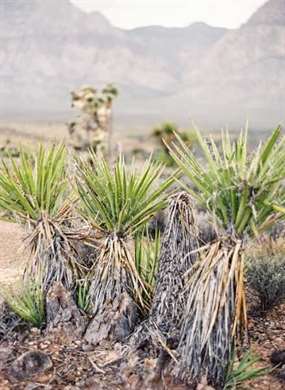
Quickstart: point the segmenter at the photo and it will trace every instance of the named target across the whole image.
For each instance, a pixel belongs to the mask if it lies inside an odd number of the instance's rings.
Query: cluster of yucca
[[[283,214],[284,192],[282,181],[285,177],[285,138],[280,139],[280,128],[277,128],[265,143],[260,145],[251,154],[247,147],[247,132],[241,132],[237,141],[231,142],[228,133],[222,134],[222,144],[220,150],[212,138],[205,140],[197,130],[197,139],[205,160],[200,161],[178,136],[178,143],[173,144],[170,149],[171,155],[184,174],[191,182],[191,187],[181,183],[200,205],[206,208],[223,233],[219,239],[201,252],[201,260],[190,269],[187,294],[188,299],[184,314],[182,330],[180,336],[179,351],[181,355],[179,374],[194,381],[205,375],[210,383],[219,386],[223,383],[236,338],[246,326],[246,307],[244,285],[244,245],[247,237],[256,236],[280,218]]]
[[[20,286],[13,287],[11,286],[2,288],[1,293],[6,303],[15,314],[20,318],[36,327],[42,327],[45,321],[45,305],[44,292],[40,281],[33,280],[27,280]]]
[[[168,190],[174,179],[162,180],[163,166],[149,160],[139,169],[125,164],[122,156],[112,166],[91,152],[88,160],[76,159],[75,180],[68,181],[66,171],[66,150],[61,146],[45,150],[42,146],[34,157],[22,151],[19,163],[11,159],[2,163],[0,178],[0,206],[11,220],[20,222],[28,227],[28,242],[32,255],[26,274],[31,276],[40,275],[42,291],[46,292],[54,281],[61,281],[68,289],[76,291],[77,304],[84,310],[93,314],[93,319],[86,333],[94,343],[111,334],[127,336],[133,329],[135,316],[133,312],[139,308],[139,316],[149,312],[151,321],[157,322],[157,329],[162,333],[171,329],[177,338],[178,364],[174,371],[177,375],[194,384],[206,376],[209,382],[219,388],[224,386],[236,341],[246,327],[246,307],[244,285],[244,249],[247,237],[256,236],[284,215],[285,193],[282,182],[285,177],[285,138],[280,139],[280,129],[278,127],[264,144],[260,144],[252,153],[247,150],[247,132],[242,132],[237,141],[231,141],[227,133],[222,135],[221,148],[211,138],[206,141],[197,130],[195,136],[205,159],[200,160],[178,135],[168,150],[182,173],[177,179],[185,191],[172,198],[167,228],[160,247],[160,237],[156,236],[154,242],[145,234],[149,220],[167,205]],[[88,244],[94,247],[95,259],[90,270],[78,264],[74,241],[83,237],[75,231],[72,218],[78,214],[89,226]],[[221,233],[215,241],[200,248],[193,207],[192,196],[198,204],[207,210]],[[74,189],[67,182],[77,183]],[[190,185],[180,178],[187,177]],[[75,194],[77,201],[71,202]]]
[[[68,289],[74,291],[79,305],[85,310],[89,310],[94,314],[103,309],[109,301],[125,291],[143,311],[146,310],[151,301],[159,245],[157,236],[151,259],[150,247],[142,241],[152,241],[143,235],[148,221],[167,203],[165,189],[171,184],[172,178],[156,185],[155,182],[162,176],[163,166],[148,161],[140,171],[127,167],[121,156],[112,167],[105,160],[98,160],[96,155],[91,152],[89,160],[76,160],[77,171],[75,179],[77,190],[68,185],[66,169],[66,149],[62,146],[45,149],[41,146],[36,154],[22,152],[19,162],[13,159],[3,160],[0,178],[0,207],[6,211],[6,215],[11,221],[20,223],[27,228],[26,244],[30,249],[31,257],[26,267],[25,275],[27,280],[33,280],[36,275],[39,279],[45,295],[53,282],[60,282]],[[95,247],[96,259],[90,271],[78,263],[75,241],[82,238],[73,225],[74,216],[79,216],[90,225],[90,236],[84,238]],[[79,202],[72,202],[77,193]]]

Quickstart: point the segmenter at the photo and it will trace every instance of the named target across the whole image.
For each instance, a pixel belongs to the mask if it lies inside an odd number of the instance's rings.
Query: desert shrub
[[[284,255],[278,254],[270,256],[266,254],[258,257],[250,258],[248,260],[247,278],[249,286],[255,291],[260,301],[262,308],[266,310],[280,303],[285,297],[285,259]]]
[[[256,379],[265,375],[269,372],[269,368],[257,368],[256,365],[260,360],[259,357],[254,355],[250,351],[246,353],[240,360],[235,357],[232,358],[229,365],[225,383],[223,390],[231,390],[239,388],[247,382],[247,381]]]
[[[20,151],[17,147],[12,144],[11,143],[10,139],[6,139],[5,143],[4,145],[0,147],[0,156],[3,158],[8,158],[12,157],[17,158],[20,156]]]
[[[174,160],[170,156],[168,147],[171,143],[175,142],[176,134],[179,134],[180,138],[186,143],[188,147],[192,147],[197,141],[196,133],[190,130],[183,130],[179,129],[175,123],[168,122],[164,122],[161,126],[154,129],[152,133],[158,143],[160,147],[159,149],[155,151],[154,156],[153,156],[155,160],[162,163],[168,167],[173,167],[175,164]]]
[[[26,281],[18,288],[6,287],[1,289],[1,295],[3,296],[4,300],[11,310],[20,318],[31,325],[40,328],[44,324],[45,320],[45,307],[44,292],[42,287],[40,283],[36,281]]]

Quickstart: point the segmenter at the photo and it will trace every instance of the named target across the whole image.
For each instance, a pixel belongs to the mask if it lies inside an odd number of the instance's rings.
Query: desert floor
[[[0,285],[7,284],[13,284],[17,280],[23,269],[23,265],[27,259],[27,253],[25,253],[22,239],[24,236],[24,232],[18,225],[6,222],[1,221],[0,224]]]

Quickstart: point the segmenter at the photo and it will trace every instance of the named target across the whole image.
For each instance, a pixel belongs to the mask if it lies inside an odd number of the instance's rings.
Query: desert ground
[[[7,222],[0,221],[0,226],[0,285],[13,284],[18,278],[21,274],[24,265],[28,255],[24,249],[22,240],[24,236],[24,231],[18,225]]]

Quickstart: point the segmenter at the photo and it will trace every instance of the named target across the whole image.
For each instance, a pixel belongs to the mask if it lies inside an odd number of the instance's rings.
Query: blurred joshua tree
[[[113,111],[112,112],[113,101],[118,95],[119,94],[118,89],[111,84],[108,84],[102,91],[103,96],[105,97],[106,105],[107,109],[109,113],[108,118],[108,133],[109,131],[108,140],[108,148],[109,158],[112,149],[113,139],[113,117],[112,115]]]
[[[112,108],[114,98],[118,96],[118,91],[111,83],[100,91],[90,86],[84,86],[77,90],[71,92],[72,100],[72,107],[78,108],[81,112],[77,119],[69,124],[69,131],[72,140],[72,144],[75,149],[83,150],[91,147],[95,152],[99,152],[105,154],[108,149],[109,155],[112,148]]]

